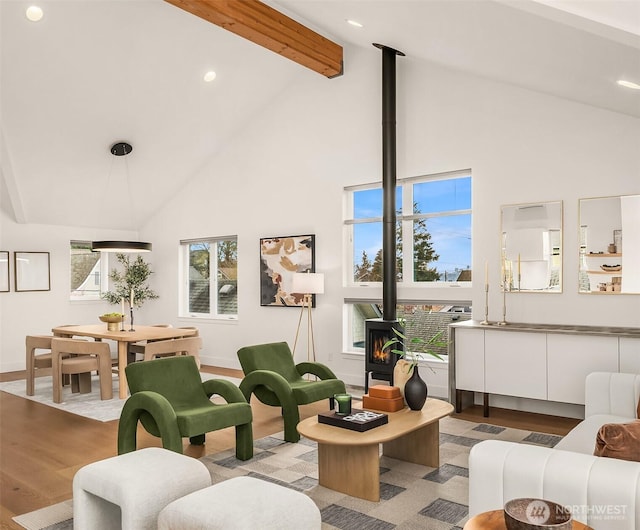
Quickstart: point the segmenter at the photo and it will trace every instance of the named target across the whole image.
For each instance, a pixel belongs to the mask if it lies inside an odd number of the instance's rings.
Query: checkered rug
[[[447,417],[440,421],[440,467],[435,469],[382,456],[380,462],[381,502],[372,502],[352,497],[318,485],[317,443],[304,438],[297,444],[286,443],[279,434],[255,441],[254,459],[244,462],[236,460],[233,450],[201,458],[211,472],[214,483],[241,475],[247,475],[279,484],[304,492],[311,497],[321,510],[323,529],[358,530],[416,529],[445,530],[461,529],[468,517],[468,456],[471,447],[482,440],[498,439],[553,447],[562,437],[484,424],[479,424]]]
[[[436,469],[393,459],[383,456],[380,461],[381,501],[377,502],[366,501],[318,486],[317,446],[315,442],[303,438],[296,444],[285,442],[281,433],[254,441],[254,458],[244,462],[236,459],[234,449],[200,458],[210,471],[214,484],[233,477],[247,475],[295,489],[309,495],[321,510],[323,530],[384,530],[396,528],[402,530],[460,530],[468,518],[468,455],[471,447],[482,440],[495,439],[553,447],[562,437],[515,429],[475,423],[447,417],[440,421],[440,467]],[[72,513],[71,502],[67,501],[65,510],[58,504],[14,519],[28,530],[72,530]],[[46,512],[55,510],[55,520],[47,519]]]

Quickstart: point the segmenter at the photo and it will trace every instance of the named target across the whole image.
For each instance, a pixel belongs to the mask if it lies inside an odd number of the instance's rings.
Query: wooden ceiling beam
[[[164,0],[173,5],[249,40],[330,78],[343,74],[343,48],[337,44],[258,0]]]

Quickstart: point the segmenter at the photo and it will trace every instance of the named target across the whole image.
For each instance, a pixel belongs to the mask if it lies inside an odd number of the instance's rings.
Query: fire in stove
[[[372,336],[372,352],[371,350],[372,360],[371,358],[373,364],[381,364],[386,365],[390,364],[391,360],[391,354],[389,350],[383,351],[383,346],[389,339],[388,335],[383,335],[373,334],[377,336]]]
[[[383,351],[384,344],[389,341],[393,335],[393,329],[400,329],[398,320],[387,321],[380,319],[368,319],[365,323],[365,390],[365,394],[368,390],[369,379],[370,375],[373,379],[388,381],[393,385],[393,372],[398,356],[390,351],[390,347]]]

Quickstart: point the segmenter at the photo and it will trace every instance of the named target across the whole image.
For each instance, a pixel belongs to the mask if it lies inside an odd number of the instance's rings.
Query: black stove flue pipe
[[[396,280],[396,167],[396,56],[405,56],[402,52],[381,44],[373,43],[374,46],[382,50],[382,134],[383,168],[382,182],[383,194],[383,320],[390,321],[396,320],[397,291]]]

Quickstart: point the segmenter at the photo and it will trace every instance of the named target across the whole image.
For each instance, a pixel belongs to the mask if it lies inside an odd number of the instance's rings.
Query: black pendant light
[[[119,253],[130,252],[149,252],[153,249],[151,243],[135,241],[92,241],[92,251],[111,252]]]
[[[92,241],[92,250],[95,251],[120,253],[133,252],[149,252],[153,249],[151,243],[136,241],[124,241],[111,240],[107,241]],[[110,152],[115,156],[125,156],[132,152],[133,149],[130,143],[123,142],[117,142],[111,146]]]

